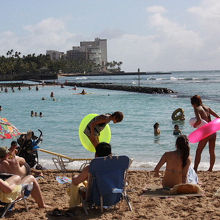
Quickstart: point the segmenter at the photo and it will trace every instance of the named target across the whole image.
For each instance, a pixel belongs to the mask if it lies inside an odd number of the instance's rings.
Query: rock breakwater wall
[[[108,83],[74,83],[66,82],[65,85],[68,86],[75,86],[79,87],[96,88],[101,89],[116,90],[125,91],[142,93],[155,94],[170,94],[175,93],[173,90],[166,88],[149,87],[133,86],[120,85]]]

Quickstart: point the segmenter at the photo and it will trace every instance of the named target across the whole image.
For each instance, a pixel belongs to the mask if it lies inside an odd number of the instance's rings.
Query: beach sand
[[[129,211],[125,201],[120,202],[114,209],[108,210],[101,214],[99,210],[93,210],[89,211],[89,216],[85,215],[81,207],[74,208],[71,212],[68,209],[68,196],[66,192],[68,185],[66,184],[59,184],[55,179],[56,176],[65,176],[72,177],[72,172],[63,173],[53,170],[48,170],[44,172],[45,178],[39,180],[40,185],[47,205],[52,207],[48,209],[39,209],[31,197],[28,200],[29,212],[25,211],[23,202],[17,203],[14,208],[13,211],[6,214],[6,218],[15,220],[44,219],[98,219],[96,220],[107,219],[168,219],[220,219],[220,197],[215,196],[216,191],[220,188],[220,171],[209,172],[201,171],[198,173],[202,188],[205,192],[204,197],[186,197],[164,198],[148,197],[143,194],[142,190],[146,188],[150,188],[156,186],[161,187],[161,178],[155,178],[153,172],[143,171],[129,171],[128,176],[128,184],[127,191],[130,198],[133,209],[133,212]],[[62,216],[58,217],[52,216],[53,210],[57,207],[61,212]]]

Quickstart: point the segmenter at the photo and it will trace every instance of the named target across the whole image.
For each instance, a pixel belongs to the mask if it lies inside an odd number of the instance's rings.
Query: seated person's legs
[[[30,175],[29,175],[25,177],[24,177],[21,182],[22,184],[29,183],[33,183],[33,189],[31,193],[31,195],[34,199],[38,205],[40,209],[41,208],[45,208],[46,206],[44,202],[41,190],[39,185],[37,181],[34,176]]]

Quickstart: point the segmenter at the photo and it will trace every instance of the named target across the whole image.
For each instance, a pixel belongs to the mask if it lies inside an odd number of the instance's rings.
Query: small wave
[[[140,169],[149,170],[153,170],[155,168],[156,164],[155,162],[143,162],[133,161],[131,165],[131,169]]]
[[[56,169],[56,167],[53,161],[51,160],[53,159],[40,159],[40,164],[47,169]],[[86,162],[84,161],[76,161],[66,164],[66,168],[69,169],[77,170],[81,168],[80,167]]]
[[[146,79],[148,80],[156,80],[156,78],[150,77],[148,78]]]
[[[175,81],[179,79],[175,77],[170,77],[171,82],[172,81]]]
[[[85,80],[89,78],[82,76],[84,77],[76,77],[76,80]]]

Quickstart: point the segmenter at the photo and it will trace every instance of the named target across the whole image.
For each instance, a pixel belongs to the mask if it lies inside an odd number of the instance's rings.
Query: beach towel
[[[142,194],[141,195],[149,197],[157,197],[162,198],[179,197],[199,197],[203,196],[202,192],[196,193],[187,193],[177,194],[175,190],[164,188],[153,187],[143,190]]]
[[[195,171],[192,166],[190,166],[188,171],[187,178],[187,183],[195,184],[199,184],[198,183],[199,179],[198,181],[198,176],[196,172]]]
[[[60,184],[70,183],[73,181],[69,178],[64,176],[65,177],[57,176],[56,179]]]
[[[79,193],[79,189],[82,187],[87,187],[87,183],[88,185],[87,181],[84,181],[84,182],[77,185],[71,184],[69,188],[67,189],[67,193],[69,196],[70,197],[69,202],[69,207],[71,208],[81,204],[82,200],[81,202],[81,198]]]
[[[22,187],[21,185],[17,185],[11,193],[5,193],[0,190],[0,201],[6,203],[10,203],[14,201],[16,199],[21,195],[21,191]],[[7,182],[4,183],[8,184]]]

